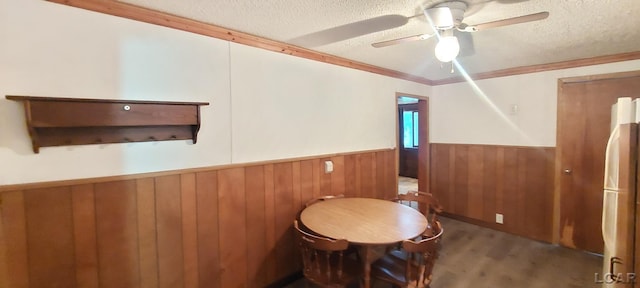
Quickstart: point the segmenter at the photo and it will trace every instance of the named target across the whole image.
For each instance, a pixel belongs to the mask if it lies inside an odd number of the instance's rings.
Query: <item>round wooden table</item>
[[[301,222],[308,228],[314,232],[333,239],[345,239],[351,243],[361,245],[364,263],[364,287],[370,287],[370,268],[371,262],[370,247],[377,245],[386,245],[400,242],[418,236],[426,230],[428,222],[424,215],[418,211],[407,206],[390,201],[367,198],[338,198],[321,202],[305,208],[300,215]]]

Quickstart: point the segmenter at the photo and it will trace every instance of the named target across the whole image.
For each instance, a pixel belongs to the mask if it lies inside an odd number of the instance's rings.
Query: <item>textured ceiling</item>
[[[436,38],[380,48],[372,48],[371,43],[412,35],[432,32],[424,16],[408,18],[421,12],[421,7],[428,7],[444,1],[432,0],[415,2],[411,0],[400,1],[378,0],[262,0],[120,0],[128,3],[287,43],[377,66],[437,80],[455,76],[459,73],[451,74],[449,65],[442,66],[433,54]],[[469,55],[469,44],[461,40],[462,52],[457,61],[470,73],[478,73],[522,66],[541,64],[629,52],[640,51],[640,0],[465,0],[469,5],[463,23],[475,24],[546,11],[550,13],[547,19],[539,21],[489,29],[473,33],[473,53]]]

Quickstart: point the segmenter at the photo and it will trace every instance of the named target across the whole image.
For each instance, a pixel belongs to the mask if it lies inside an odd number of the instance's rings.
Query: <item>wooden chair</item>
[[[443,211],[442,207],[437,199],[431,193],[418,191],[410,191],[406,194],[398,194],[396,198],[391,200],[415,208],[425,215],[428,221],[429,225],[426,231],[424,235],[431,236],[435,235],[432,230],[432,225],[430,224],[437,222],[437,215]]]
[[[382,257],[372,264],[371,274],[373,278],[387,282],[400,287],[425,288],[429,287],[432,280],[432,271],[436,260],[438,256],[439,243],[443,234],[443,230],[440,223],[437,220],[433,225],[434,236],[419,241],[407,240],[403,241],[402,246],[402,251],[395,251]]]
[[[344,239],[335,240],[310,234],[300,229],[296,219],[293,226],[296,230],[297,240],[301,253],[303,264],[303,274],[306,279],[315,284],[324,287],[345,287],[350,283],[361,278],[363,274],[363,265],[357,261],[343,255],[348,246],[348,241]]]
[[[337,198],[344,198],[345,196],[344,194],[340,194],[338,195],[331,195],[323,196],[316,198],[313,199],[309,201],[305,204],[305,207],[308,207],[319,202],[320,202]]]

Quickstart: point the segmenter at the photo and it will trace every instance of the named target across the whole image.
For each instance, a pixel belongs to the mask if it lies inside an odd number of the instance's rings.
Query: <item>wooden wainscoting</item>
[[[431,143],[431,190],[438,198],[448,214],[461,217],[497,229],[531,238],[552,243],[553,218],[554,164],[554,148],[544,147],[525,147]],[[496,213],[504,214],[504,225],[495,224]]]
[[[8,270],[1,273],[0,287],[115,287],[262,287],[301,270],[291,228],[292,222],[306,201],[321,195],[339,194],[390,199],[396,195],[395,150],[379,150],[290,160],[140,175],[21,185],[0,188],[2,198],[0,232],[0,258],[0,268]],[[334,172],[325,175],[322,164],[326,159],[334,162]]]

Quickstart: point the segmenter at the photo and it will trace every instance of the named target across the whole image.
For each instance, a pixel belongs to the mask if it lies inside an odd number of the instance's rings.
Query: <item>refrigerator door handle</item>
[[[618,169],[617,165],[619,160],[619,154],[617,145],[619,138],[619,126],[615,126],[607,142],[605,153],[604,188],[605,189],[610,189],[617,190],[618,186]]]
[[[604,242],[605,250],[608,245],[606,244],[610,241],[607,241],[608,236],[606,232],[606,228],[605,228],[607,221],[608,217],[607,216],[607,210],[605,209],[610,209],[608,205],[607,204],[607,193],[605,189],[604,193],[603,202],[603,209],[601,227]]]
[[[618,182],[617,175],[617,167],[614,166],[617,164],[618,156],[616,152],[614,156],[612,153],[618,151],[614,145],[617,145],[617,141],[619,137],[619,126],[615,126],[607,142],[605,154],[605,163],[603,195],[602,224],[602,232],[604,243],[604,249],[607,250],[611,245],[615,245],[614,241],[615,233],[615,223],[608,223],[616,220],[615,212],[617,214],[617,189]],[[609,197],[615,197],[615,200],[611,203]],[[612,227],[607,227],[607,225],[612,225]],[[615,163],[610,162],[614,159]],[[613,172],[614,175],[609,175]],[[614,206],[610,207],[612,203]]]

